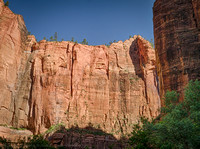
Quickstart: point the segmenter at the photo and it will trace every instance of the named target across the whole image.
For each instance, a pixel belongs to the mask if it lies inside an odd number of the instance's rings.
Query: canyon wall
[[[177,90],[180,94],[180,99],[183,99],[183,91],[185,87],[190,80],[200,79],[200,0],[156,0],[153,10],[154,16],[153,21],[154,25],[155,48],[156,52],[157,66],[159,79],[160,91],[160,97],[162,98],[164,94],[167,90]]]
[[[160,103],[157,83],[155,52],[148,41],[139,36],[135,36],[124,42],[120,41],[108,47],[103,45],[95,46],[82,45],[67,41],[57,42],[49,42],[45,40],[37,42],[33,35],[27,35],[27,31],[22,17],[13,13],[7,6],[6,8],[1,0],[0,5],[0,86],[1,93],[0,96],[0,124],[26,128],[30,129],[34,134],[42,133],[47,130],[50,126],[57,124],[62,123],[69,128],[73,126],[83,127],[90,126],[118,135],[125,134],[132,131],[132,127],[139,119],[141,115],[150,118],[156,117],[159,113]]]
[[[6,8],[1,0],[0,3],[0,90],[1,94],[0,99],[0,124],[4,123],[9,125],[13,125],[15,120],[15,115],[19,115],[17,114],[24,115],[22,120],[28,121],[28,98],[24,93],[23,97],[18,101],[18,94],[21,87],[24,82],[22,80],[24,71],[25,63],[27,63],[28,56],[26,52],[24,51],[26,47],[27,35],[27,30],[23,20],[22,16],[16,15],[7,7]],[[30,82],[26,79],[28,86],[24,86],[24,90],[29,90]]]
[[[144,116],[151,118],[158,115],[159,102],[159,98],[157,90],[157,86],[155,66],[155,56],[154,50],[148,42],[138,36],[136,36],[124,42],[120,41],[112,44],[109,48],[103,45],[99,46],[92,46],[77,44],[65,41],[61,42],[48,42],[43,40],[33,46],[33,51],[34,55],[33,62],[33,67],[32,86],[29,121],[32,128],[37,133],[41,133],[54,124],[61,123],[65,123],[68,127],[75,126],[84,127],[91,124],[95,127],[116,134],[126,133],[131,131],[132,125],[138,121],[140,116]]]

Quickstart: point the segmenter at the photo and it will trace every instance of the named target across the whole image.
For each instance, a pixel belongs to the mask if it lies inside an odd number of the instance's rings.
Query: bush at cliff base
[[[37,135],[33,136],[34,137],[28,139],[28,142],[25,142],[25,140],[19,140],[17,143],[18,147],[16,148],[23,149],[55,149],[55,148],[51,146],[49,142],[43,138],[44,137],[40,135]],[[12,143],[11,141],[4,138],[0,137],[0,149],[2,148],[3,149],[14,149],[14,147],[12,147]]]
[[[184,102],[178,103],[178,94],[174,91],[166,93],[165,98],[165,107],[161,109],[161,116],[151,122],[146,119],[142,118],[141,120],[142,126],[138,124],[134,126],[131,138],[129,140],[130,145],[137,149],[149,149],[153,148],[166,149],[200,149],[200,81],[190,81],[188,85],[185,90]]]

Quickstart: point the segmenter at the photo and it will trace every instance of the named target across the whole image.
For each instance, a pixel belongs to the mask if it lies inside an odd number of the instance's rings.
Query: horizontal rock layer
[[[156,52],[158,71],[161,99],[167,90],[177,90],[180,94],[180,98],[183,99],[183,91],[185,87],[190,80],[200,79],[200,0],[156,0],[153,10],[154,14],[154,31]]]

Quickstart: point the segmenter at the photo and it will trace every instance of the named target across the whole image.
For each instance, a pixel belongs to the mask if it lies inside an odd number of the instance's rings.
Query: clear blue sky
[[[129,35],[141,35],[145,38],[149,40],[153,38],[153,15],[152,10],[153,4],[155,0],[9,0],[9,7],[14,13],[21,14],[24,18],[28,31],[35,35],[38,40],[40,40],[44,37],[48,38],[56,32],[58,33],[58,39],[64,38],[64,40],[69,40],[73,37],[80,42],[85,38],[86,38],[90,45],[98,45],[108,43],[114,40],[124,40],[128,39]]]

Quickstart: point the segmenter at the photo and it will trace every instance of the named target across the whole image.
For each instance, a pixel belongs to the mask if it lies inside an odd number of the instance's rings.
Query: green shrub
[[[44,137],[40,135],[36,135],[34,136],[32,137],[34,138],[29,139],[27,143],[27,148],[30,149],[42,149],[46,148],[50,149],[54,149],[54,147],[52,147],[48,141],[43,138]]]
[[[3,147],[5,149],[13,149],[11,145],[11,141],[4,138],[0,137],[0,144],[2,144],[2,146],[0,146],[0,148]]]
[[[185,91],[185,97],[183,102],[177,103],[178,99],[178,94],[174,91],[166,93],[165,98],[165,107],[161,111],[162,117],[160,121],[155,121],[150,122],[146,121],[142,121],[143,125],[136,125],[133,130],[132,135],[130,139],[130,144],[137,148],[149,148],[172,149],[200,149],[200,81],[190,81]]]
[[[86,39],[84,38],[82,42],[81,43],[81,44],[88,45],[88,43]]]
[[[4,5],[8,7],[9,5],[9,1],[6,1]]]

